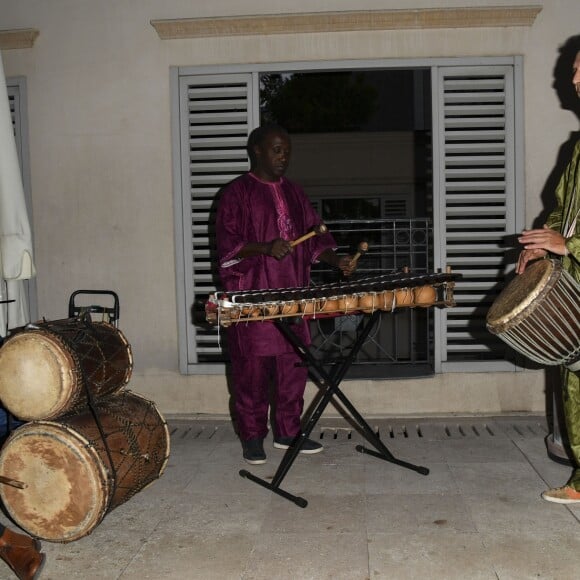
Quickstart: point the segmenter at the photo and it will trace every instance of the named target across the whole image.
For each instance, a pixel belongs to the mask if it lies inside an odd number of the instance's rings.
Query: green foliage
[[[279,123],[292,133],[329,132],[358,131],[370,118],[375,111],[378,94],[375,88],[366,82],[363,74],[348,72],[334,73],[299,73],[291,75],[269,74],[262,76],[261,105],[263,121]]]

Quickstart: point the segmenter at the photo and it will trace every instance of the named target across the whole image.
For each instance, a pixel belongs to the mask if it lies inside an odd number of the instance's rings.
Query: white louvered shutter
[[[218,192],[223,186],[248,169],[248,161],[246,151],[247,137],[253,126],[252,74],[229,74],[225,75],[194,75],[180,78],[180,114],[182,169],[181,181],[183,190],[183,219],[185,294],[185,306],[192,309],[187,319],[187,355],[188,365],[196,365],[196,372],[208,371],[210,367],[204,368],[204,362],[214,367],[223,359],[218,337],[218,329],[205,327],[204,305],[208,295],[216,289],[217,264],[214,227]]]
[[[475,67],[446,67],[437,69],[433,77],[435,202],[434,206],[435,244],[436,249],[435,264],[439,267],[449,266],[462,276],[455,289],[457,307],[439,311],[437,349],[442,371],[459,370],[492,369],[491,361],[498,361],[497,367],[503,367],[505,351],[503,344],[485,329],[485,317],[490,306],[504,284],[506,270],[513,266],[514,255],[506,253],[513,241],[516,225],[514,71],[512,66],[479,66]]]

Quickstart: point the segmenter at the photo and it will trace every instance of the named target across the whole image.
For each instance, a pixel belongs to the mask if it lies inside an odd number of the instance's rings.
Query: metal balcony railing
[[[368,241],[368,251],[359,260],[355,277],[401,270],[405,267],[418,274],[430,272],[432,230],[430,220],[420,218],[404,219],[387,219],[326,221],[327,225],[337,241],[339,253],[353,253],[361,241]],[[388,378],[432,374],[433,313],[427,308],[403,308],[381,316],[350,369],[348,378]],[[345,355],[356,339],[360,322],[364,315],[354,314],[333,318],[322,318],[311,321],[312,347],[316,357],[329,365],[336,362]],[[331,282],[337,279],[337,273],[323,264],[317,264],[312,270],[312,281],[314,285]]]

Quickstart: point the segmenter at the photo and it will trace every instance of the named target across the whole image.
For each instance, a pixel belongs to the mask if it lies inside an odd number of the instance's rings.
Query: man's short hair
[[[283,127],[274,123],[268,123],[255,128],[249,135],[246,148],[248,156],[249,156],[252,170],[256,165],[256,158],[254,148],[255,146],[263,144],[267,136],[273,134],[280,134],[289,138],[288,131]]]

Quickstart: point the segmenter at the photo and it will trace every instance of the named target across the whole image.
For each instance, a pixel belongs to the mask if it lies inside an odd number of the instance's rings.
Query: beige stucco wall
[[[121,326],[132,345],[135,362],[132,388],[153,398],[165,413],[227,413],[228,396],[224,376],[181,376],[178,370],[171,151],[169,66],[267,62],[276,61],[405,57],[523,55],[525,59],[526,220],[529,224],[542,208],[539,195],[560,145],[578,125],[574,115],[561,109],[550,82],[560,43],[578,31],[580,5],[577,0],[546,0],[533,3],[544,7],[531,28],[349,32],[161,41],[149,22],[153,19],[337,10],[472,6],[528,5],[530,0],[443,0],[433,1],[357,0],[296,0],[290,5],[280,0],[214,0],[207,2],[184,0],[101,0],[97,2],[73,0],[0,0],[0,29],[37,28],[41,33],[32,48],[2,52],[7,76],[25,76],[27,81],[33,211],[39,314],[49,319],[65,317],[68,295],[77,288],[114,289],[121,297]],[[543,372],[446,375],[415,381],[350,382],[349,391],[362,412],[398,414],[543,410],[545,402]]]

